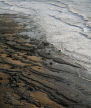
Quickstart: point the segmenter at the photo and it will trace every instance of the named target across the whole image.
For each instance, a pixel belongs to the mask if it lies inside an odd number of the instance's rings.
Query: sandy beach
[[[61,51],[56,49],[52,44],[49,44],[45,39],[38,40],[40,39],[35,39],[31,38],[26,35],[20,35],[20,32],[24,31],[24,25],[21,25],[15,22],[15,19],[20,16],[18,16],[13,14],[1,14],[0,17],[0,108],[53,108],[90,108],[91,106],[91,77],[87,74],[87,70],[79,64],[75,62],[68,56],[64,55]],[[36,26],[35,29],[36,31]]]

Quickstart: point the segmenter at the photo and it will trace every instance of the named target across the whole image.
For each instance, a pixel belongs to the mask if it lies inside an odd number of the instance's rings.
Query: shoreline
[[[43,40],[44,41],[30,38],[25,35],[19,35],[20,31],[24,31],[24,28],[14,21],[14,16],[6,15],[0,15],[0,24],[1,22],[0,29],[1,27],[0,34],[0,75],[1,73],[0,82],[0,88],[5,88],[4,89],[4,94],[2,89],[0,91],[4,96],[3,96],[5,105],[10,105],[9,108],[11,107],[15,108],[18,106],[21,108],[29,107],[34,108],[66,108],[64,107],[71,108],[86,108],[91,106],[91,105],[90,101],[91,97],[89,94],[91,93],[90,81],[86,80],[86,77],[84,80],[81,76],[79,77],[80,72],[81,73],[86,73],[87,71],[80,65],[76,63],[56,49],[50,44],[47,41]],[[5,90],[10,89],[7,91]]]

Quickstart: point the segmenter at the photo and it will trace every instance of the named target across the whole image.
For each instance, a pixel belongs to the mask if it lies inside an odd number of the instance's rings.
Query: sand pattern
[[[56,51],[56,50],[53,46],[46,42],[42,42],[38,40],[30,39],[29,37],[25,36],[21,36],[20,37],[19,32],[23,31],[23,27],[12,20],[14,16],[15,15],[0,15],[0,108],[66,108],[64,107],[71,108],[90,108],[91,90],[90,83],[90,79],[89,81],[85,78],[79,76],[79,70],[80,72],[84,70],[86,70],[78,64],[72,61],[62,54],[61,55],[61,59],[58,55],[55,57],[53,56],[61,51]]]

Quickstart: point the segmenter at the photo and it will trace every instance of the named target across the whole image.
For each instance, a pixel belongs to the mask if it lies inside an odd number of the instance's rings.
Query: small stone
[[[54,63],[50,62],[50,66],[51,65]]]

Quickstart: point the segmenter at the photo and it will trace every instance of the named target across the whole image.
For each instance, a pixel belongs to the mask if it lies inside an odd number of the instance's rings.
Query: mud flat
[[[17,17],[16,15],[10,15],[6,14],[8,15],[0,15],[0,108],[52,108],[90,108],[91,106],[91,81],[90,76],[84,68],[80,65],[76,63],[67,56],[63,54],[46,41],[42,40],[34,39],[28,37],[28,36],[18,34],[22,31],[24,31],[24,28],[13,20],[13,19]]]

